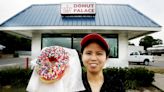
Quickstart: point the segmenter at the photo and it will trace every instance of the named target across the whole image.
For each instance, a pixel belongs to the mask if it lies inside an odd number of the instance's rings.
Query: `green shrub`
[[[136,67],[138,68],[108,68],[103,71],[107,73],[111,76],[115,75],[119,76],[119,77],[123,82],[125,86],[126,89],[135,89],[139,87],[143,87],[150,86],[154,80],[154,72],[152,71],[150,71],[145,68],[141,67]]]
[[[11,85],[13,87],[20,87],[27,86],[29,80],[31,76],[32,70],[28,69],[18,68],[10,68],[6,69],[0,70],[0,82],[1,80],[0,85],[1,86]]]
[[[127,71],[127,75],[128,75],[126,79],[131,80],[136,80],[138,85],[141,86],[149,86],[154,80],[154,72],[152,71],[150,71],[142,67],[143,68],[139,67],[141,68],[130,68],[128,72]]]
[[[136,67],[138,68],[107,68],[103,70],[106,74],[107,72],[107,75],[112,76],[118,76],[118,78],[122,80],[124,84],[126,90],[127,89],[136,89],[140,87],[143,87],[150,86],[154,80],[154,72],[152,71],[150,71],[145,68],[141,67]],[[86,70],[83,66],[82,70],[83,68],[83,72],[86,72]]]
[[[139,68],[108,68],[104,69],[104,72],[108,74],[109,76],[113,76],[117,75],[122,80],[124,84],[126,89],[137,89],[139,87],[150,86],[151,84],[154,80],[154,72],[153,72],[141,67],[137,67]],[[15,68],[12,68],[8,69],[0,70],[0,87],[2,86],[11,85],[13,87],[23,87],[27,86],[28,83],[32,73],[32,70],[31,69]],[[86,70],[84,67],[82,68],[83,72],[86,72]]]

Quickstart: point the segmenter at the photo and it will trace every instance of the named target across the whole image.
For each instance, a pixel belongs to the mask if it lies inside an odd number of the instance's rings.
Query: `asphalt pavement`
[[[164,92],[164,74],[155,74],[155,78],[154,76],[155,82],[154,80],[153,85],[160,89],[161,90],[163,91],[161,92]]]
[[[26,67],[27,62],[25,61],[27,61],[27,57],[11,58],[12,57],[8,58],[0,58],[0,69],[3,69],[5,67],[16,67],[14,66],[21,67]],[[31,60],[28,56],[28,63],[30,66],[30,60]]]

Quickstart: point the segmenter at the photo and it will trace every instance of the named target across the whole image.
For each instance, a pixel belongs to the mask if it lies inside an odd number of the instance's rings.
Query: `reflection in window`
[[[80,52],[81,50],[80,42],[82,38],[74,38],[73,41],[73,48]]]
[[[69,48],[71,48],[76,49],[79,53],[81,49],[80,44],[81,39],[87,34],[43,34],[42,37],[42,48],[44,47],[57,45]],[[103,36],[109,45],[110,47],[110,56],[108,57],[113,58],[118,58],[118,35],[116,34],[105,34],[101,35]]]
[[[64,37],[63,38],[61,37],[53,37],[55,38],[52,37],[48,38],[47,36],[46,38],[42,38],[42,48],[50,46],[55,46],[53,45],[61,46],[69,48],[71,48],[71,38],[70,38],[66,37],[68,38]]]
[[[117,39],[119,38],[105,38],[105,39],[107,42],[110,48],[110,53],[109,57],[118,57],[118,46],[117,48],[118,44]]]
[[[112,34],[114,35],[109,34],[111,35],[102,35],[105,39],[109,45],[110,47],[110,53],[109,57],[114,58],[118,58],[118,35]],[[80,42],[83,36],[84,38],[85,34],[80,34],[82,35],[77,34],[79,35],[74,35],[73,42],[73,48],[79,51],[81,50],[80,43]]]

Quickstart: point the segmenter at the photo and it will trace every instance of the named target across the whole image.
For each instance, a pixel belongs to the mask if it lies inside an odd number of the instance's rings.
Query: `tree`
[[[160,39],[154,39],[154,41],[153,45],[156,45],[163,44],[162,40]]]
[[[143,38],[141,38],[139,45],[142,46],[144,46],[144,50],[145,50],[149,47],[152,47],[154,45],[158,45],[163,43],[161,39],[155,39],[151,36],[146,36]]]

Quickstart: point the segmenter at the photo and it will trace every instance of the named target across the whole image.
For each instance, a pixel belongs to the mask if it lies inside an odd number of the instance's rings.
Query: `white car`
[[[154,56],[150,55],[144,55],[138,51],[134,51],[134,52],[129,53],[128,59],[129,63],[131,62],[135,62],[139,64],[142,63],[146,64],[144,65],[149,65],[150,62],[154,62]]]

